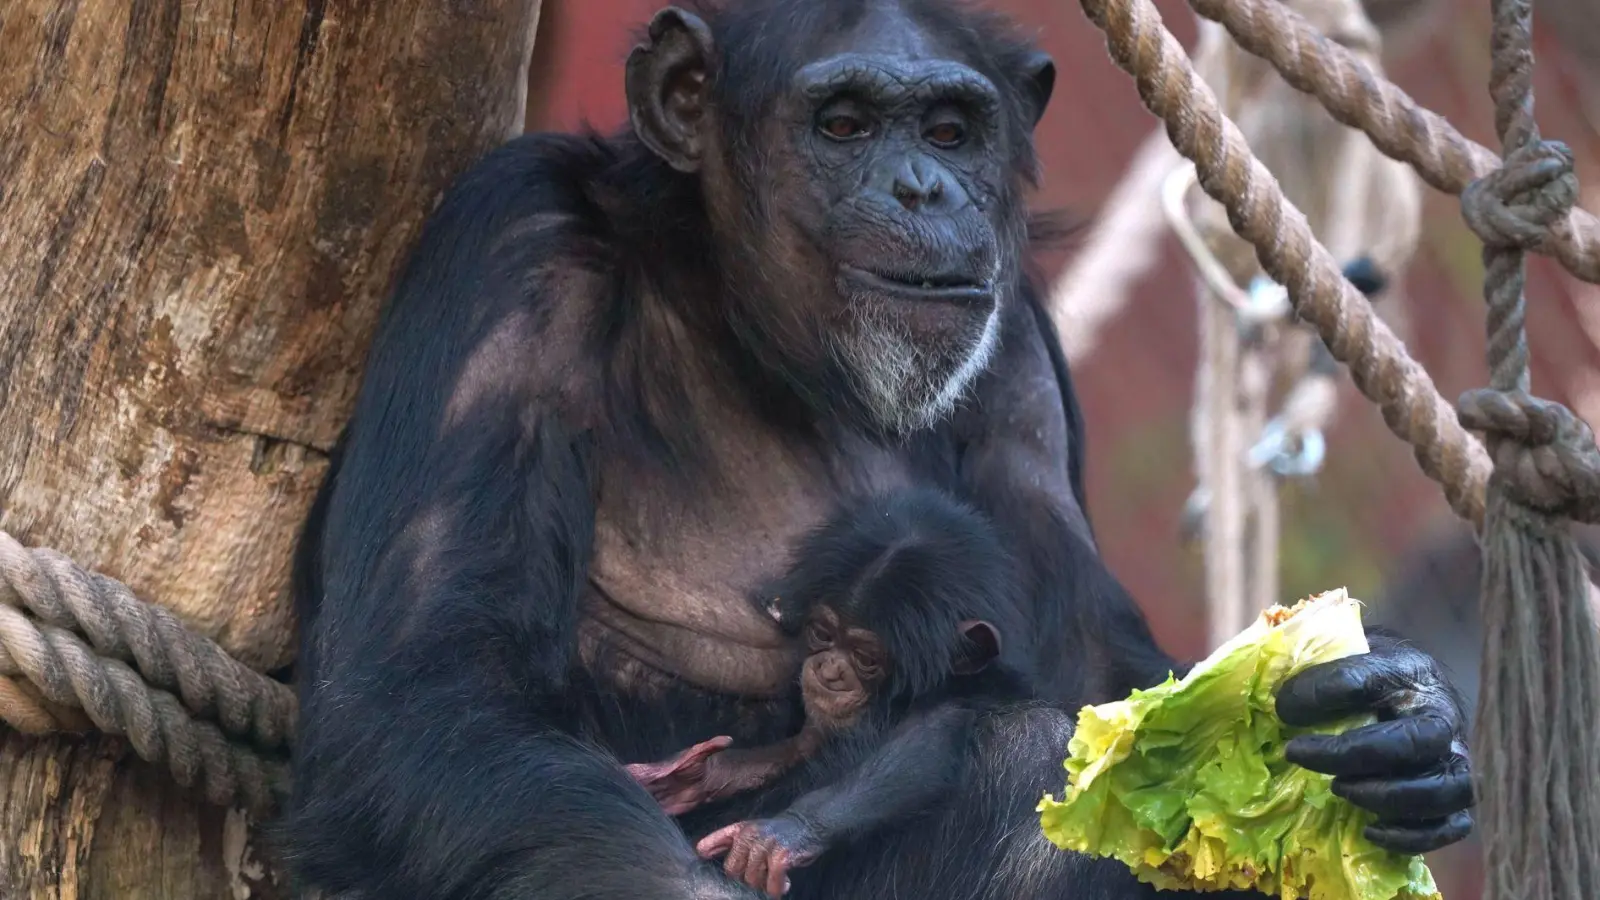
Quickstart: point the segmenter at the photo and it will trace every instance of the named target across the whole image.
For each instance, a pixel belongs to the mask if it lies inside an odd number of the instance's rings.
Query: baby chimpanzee
[[[700,743],[667,761],[627,766],[630,772],[674,816],[763,786],[764,807],[735,811],[697,845],[703,858],[727,853],[727,873],[775,896],[784,892],[789,868],[807,865],[833,845],[861,838],[879,824],[908,817],[945,800],[958,784],[984,713],[1031,698],[1031,681],[1014,661],[1032,656],[1017,644],[1027,638],[1018,622],[1014,565],[985,517],[940,492],[918,490],[878,496],[847,507],[804,539],[767,608],[789,635],[803,635],[807,654],[799,678],[806,719],[796,736],[773,745],[730,751],[727,736]]]

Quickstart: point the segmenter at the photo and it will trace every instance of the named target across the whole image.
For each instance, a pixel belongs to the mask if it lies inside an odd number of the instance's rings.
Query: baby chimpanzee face
[[[843,620],[829,606],[815,607],[803,631],[808,654],[801,673],[801,687],[808,723],[828,728],[841,728],[849,725],[861,714],[885,679],[890,661],[878,635]]]

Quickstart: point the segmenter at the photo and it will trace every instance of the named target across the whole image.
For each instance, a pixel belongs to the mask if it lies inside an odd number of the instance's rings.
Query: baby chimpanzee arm
[[[898,822],[934,806],[949,797],[960,783],[976,713],[964,707],[946,706],[903,723],[883,744],[843,775],[796,800],[787,810],[769,819],[740,822],[707,835],[696,848],[707,858],[727,854],[725,869],[729,875],[774,896],[782,895],[789,868],[808,865],[833,846],[863,838],[881,826]]]
[[[809,727],[793,738],[762,747],[727,750],[732,738],[723,736],[699,743],[668,759],[659,762],[630,764],[624,767],[632,778],[647,789],[668,815],[683,815],[704,805],[767,786],[812,753],[819,736]]]

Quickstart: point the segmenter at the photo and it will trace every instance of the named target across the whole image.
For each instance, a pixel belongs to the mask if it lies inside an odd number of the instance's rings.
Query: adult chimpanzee
[[[871,839],[879,827],[908,821],[951,800],[971,760],[971,744],[982,718],[1006,714],[1038,696],[1026,667],[1035,655],[1001,636],[1024,637],[1014,566],[994,530],[981,514],[937,490],[920,488],[852,501],[802,541],[769,606],[786,634],[804,641],[806,657],[799,676],[805,719],[798,733],[774,744],[729,750],[726,736],[703,742],[668,760],[625,767],[674,816],[731,798],[720,821],[736,819],[698,842],[696,851],[709,858],[726,854],[725,872],[773,895],[782,894],[790,866],[807,866],[834,846]],[[752,802],[738,803],[764,787]]]
[[[1175,664],[1155,646],[1138,610],[1098,559],[1082,504],[1082,428],[1068,373],[1025,267],[1024,189],[1035,164],[1030,134],[1052,93],[1054,66],[991,19],[940,0],[751,0],[726,10],[661,12],[626,66],[632,131],[614,139],[541,135],[516,139],[479,163],[443,198],[402,276],[374,342],[356,410],[305,537],[301,720],[287,852],[302,883],[343,898],[665,898],[753,896],[706,861],[619,763],[655,759],[720,733],[756,745],[794,733],[802,717],[791,686],[796,655],[751,593],[780,569],[791,543],[847,497],[909,484],[937,485],[984,511],[1017,557],[1043,696],[1067,710],[1161,680]],[[947,809],[817,862],[797,898],[1122,898],[1147,894],[1119,864],[1066,855],[1044,841],[1033,810],[1042,791],[1059,787],[1071,713],[1041,709],[986,723],[971,771]],[[1382,816],[1372,836],[1393,847],[1419,851],[1458,839],[1470,826],[1467,764],[1458,747],[1459,713],[1429,657],[1377,640],[1373,654],[1312,670],[1285,688],[1280,711],[1298,723],[1375,709],[1386,721],[1336,737],[1304,737],[1292,760],[1339,776],[1338,791]]]

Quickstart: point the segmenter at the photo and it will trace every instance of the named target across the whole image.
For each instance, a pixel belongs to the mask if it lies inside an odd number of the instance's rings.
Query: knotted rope
[[[136,754],[150,763],[166,766],[180,784],[190,786],[199,781],[208,800],[225,805],[241,805],[256,815],[270,815],[285,794],[288,778],[281,752],[291,740],[295,701],[291,689],[238,663],[207,638],[190,631],[170,612],[137,599],[125,585],[85,569],[53,550],[27,548],[0,531],[0,720],[26,733],[84,730],[85,720],[104,733],[127,737]]]
[[[1346,363],[1358,388],[1379,406],[1390,429],[1413,446],[1422,471],[1441,484],[1454,511],[1483,530],[1486,655],[1479,716],[1484,839],[1490,859],[1491,899],[1588,900],[1600,883],[1600,756],[1593,751],[1600,728],[1600,658],[1582,563],[1559,516],[1594,520],[1600,509],[1600,459],[1588,429],[1563,407],[1528,396],[1521,295],[1523,250],[1552,244],[1541,229],[1573,222],[1569,154],[1538,142],[1532,121],[1528,0],[1496,0],[1495,68],[1492,86],[1508,162],[1505,172],[1491,173],[1466,198],[1469,225],[1482,229],[1487,245],[1491,387],[1462,397],[1458,422],[1423,371],[1340,275],[1326,249],[1313,241],[1304,216],[1284,199],[1271,174],[1256,161],[1148,0],[1080,0],[1087,16],[1106,33],[1111,58],[1136,80],[1141,100],[1163,120],[1177,150],[1194,162],[1203,190],[1226,206],[1233,229],[1252,244],[1264,269],[1286,287],[1298,315],[1315,325],[1334,357]],[[1496,463],[1488,514],[1483,503],[1490,458],[1461,424],[1487,431]],[[1296,34],[1292,23],[1284,23],[1284,75],[1294,82],[1287,63],[1316,37]],[[1249,0],[1193,0],[1217,13],[1261,11]]]
[[[1278,0],[1188,0],[1196,14],[1223,25],[1243,48],[1267,61],[1296,89],[1316,97],[1337,121],[1365,132],[1376,146],[1388,156],[1409,163],[1428,184],[1445,193],[1459,194],[1469,183],[1496,170],[1501,162],[1494,152],[1464,137],[1445,119],[1419,105],[1401,89],[1377,74],[1351,50],[1325,38],[1310,22]],[[1554,256],[1574,277],[1600,284],[1600,220],[1582,209],[1574,209],[1547,227],[1527,249]]]
[[[1493,0],[1491,91],[1505,166],[1472,183],[1462,195],[1463,217],[1484,245],[1490,388],[1465,393],[1459,408],[1464,425],[1483,432],[1496,466],[1491,478],[1483,534],[1483,675],[1478,705],[1476,789],[1486,849],[1487,896],[1499,900],[1592,900],[1600,886],[1600,638],[1590,604],[1586,566],[1564,519],[1593,512],[1600,501],[1600,459],[1591,430],[1564,407],[1531,397],[1524,320],[1525,251],[1539,244],[1551,224],[1566,219],[1578,193],[1569,149],[1541,139],[1533,117],[1531,0]]]
[[[1283,198],[1272,175],[1254,158],[1237,128],[1222,115],[1215,96],[1194,74],[1182,47],[1165,28],[1151,0],[1080,0],[1088,17],[1107,34],[1108,48],[1115,63],[1135,78],[1143,104],[1163,120],[1169,137],[1182,155],[1194,163],[1202,189],[1227,208],[1231,226],[1252,245],[1265,272],[1287,288],[1297,315],[1315,327],[1335,358],[1349,366],[1354,385],[1380,409],[1390,430],[1413,447],[1421,471],[1441,485],[1453,510],[1467,520],[1480,523],[1490,462],[1481,444],[1467,436],[1450,404],[1439,395],[1427,373],[1407,355],[1401,343],[1345,278],[1329,252],[1314,240],[1304,216]]]

